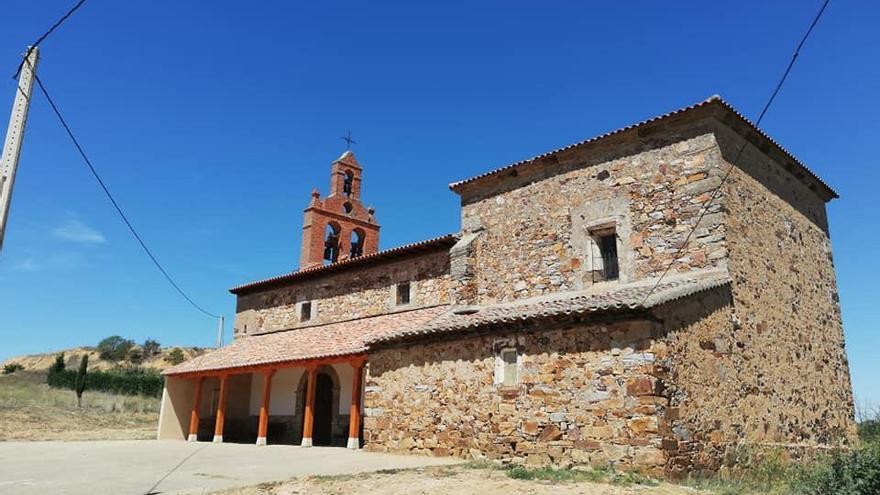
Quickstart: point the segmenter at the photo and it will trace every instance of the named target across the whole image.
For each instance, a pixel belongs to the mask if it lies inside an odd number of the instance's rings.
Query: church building
[[[533,466],[612,466],[670,477],[734,464],[742,447],[784,449],[796,457],[855,442],[854,410],[825,205],[838,195],[808,168],[719,97],[450,184],[462,202],[460,231],[398,247],[380,250],[378,213],[363,202],[369,191],[364,169],[350,150],[332,162],[329,195],[313,192],[304,213],[299,269],[231,288],[237,299],[233,343],[167,370],[158,431],[159,439],[346,447],[371,451],[483,459]]]

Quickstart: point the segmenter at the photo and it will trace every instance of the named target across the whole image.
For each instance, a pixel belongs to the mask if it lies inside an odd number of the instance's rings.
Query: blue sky
[[[725,3],[652,1],[590,5],[584,2],[256,2],[161,0],[146,2],[91,0],[42,46],[41,76],[125,210],[165,266],[200,304],[231,319],[235,311],[229,287],[296,268],[302,212],[313,186],[327,191],[329,163],[345,148],[339,137],[351,128],[365,172],[364,195],[382,223],[382,248],[458,230],[458,198],[447,189],[447,183],[719,94],[754,119],[819,5],[819,1]],[[113,333],[140,340],[151,336],[165,344],[212,345],[217,324],[182,302],[145,258],[91,178],[40,96],[32,107],[0,269],[0,358],[95,342]],[[762,127],[841,193],[828,207],[856,400],[880,405],[880,360],[876,359],[878,246],[876,149],[880,42],[875,35],[880,3],[833,0]],[[66,10],[71,2],[36,0],[6,4],[0,25],[0,72],[12,73],[25,46]],[[14,92],[14,81],[0,76],[0,114],[5,120]]]

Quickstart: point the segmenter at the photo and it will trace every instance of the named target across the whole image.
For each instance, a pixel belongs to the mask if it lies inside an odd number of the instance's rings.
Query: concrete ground
[[[72,495],[130,494],[135,495],[204,493],[220,489],[243,486],[307,475],[339,475],[381,470],[452,464],[459,462],[453,459],[368,453],[340,448],[324,447],[304,448],[278,445],[261,447],[239,444],[188,443],[181,441],[144,441],[23,442],[0,442],[0,495],[61,493]]]

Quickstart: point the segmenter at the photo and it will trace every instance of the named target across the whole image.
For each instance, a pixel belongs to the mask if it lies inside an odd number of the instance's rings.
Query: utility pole
[[[219,323],[217,339],[217,347],[218,349],[222,347],[223,343],[223,336],[225,317],[221,315],[219,318]]]
[[[2,152],[2,161],[0,161],[0,251],[2,248],[11,201],[12,193],[29,107],[38,58],[38,49],[36,46],[28,49],[24,63],[18,79],[15,98]]]

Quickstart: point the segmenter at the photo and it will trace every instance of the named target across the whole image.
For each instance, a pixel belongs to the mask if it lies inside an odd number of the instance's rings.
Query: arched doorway
[[[313,438],[313,444],[317,446],[322,445],[332,445],[333,395],[334,386],[333,381],[329,375],[325,373],[319,373],[316,378],[314,419]]]
[[[314,407],[314,418],[312,434],[312,445],[318,446],[343,445],[345,440],[340,436],[342,431],[341,420],[339,412],[340,390],[340,380],[332,365],[320,366],[316,376]],[[297,436],[301,442],[303,428],[305,403],[307,390],[308,374],[306,370],[302,375],[297,388],[297,410],[295,421],[298,431]]]

